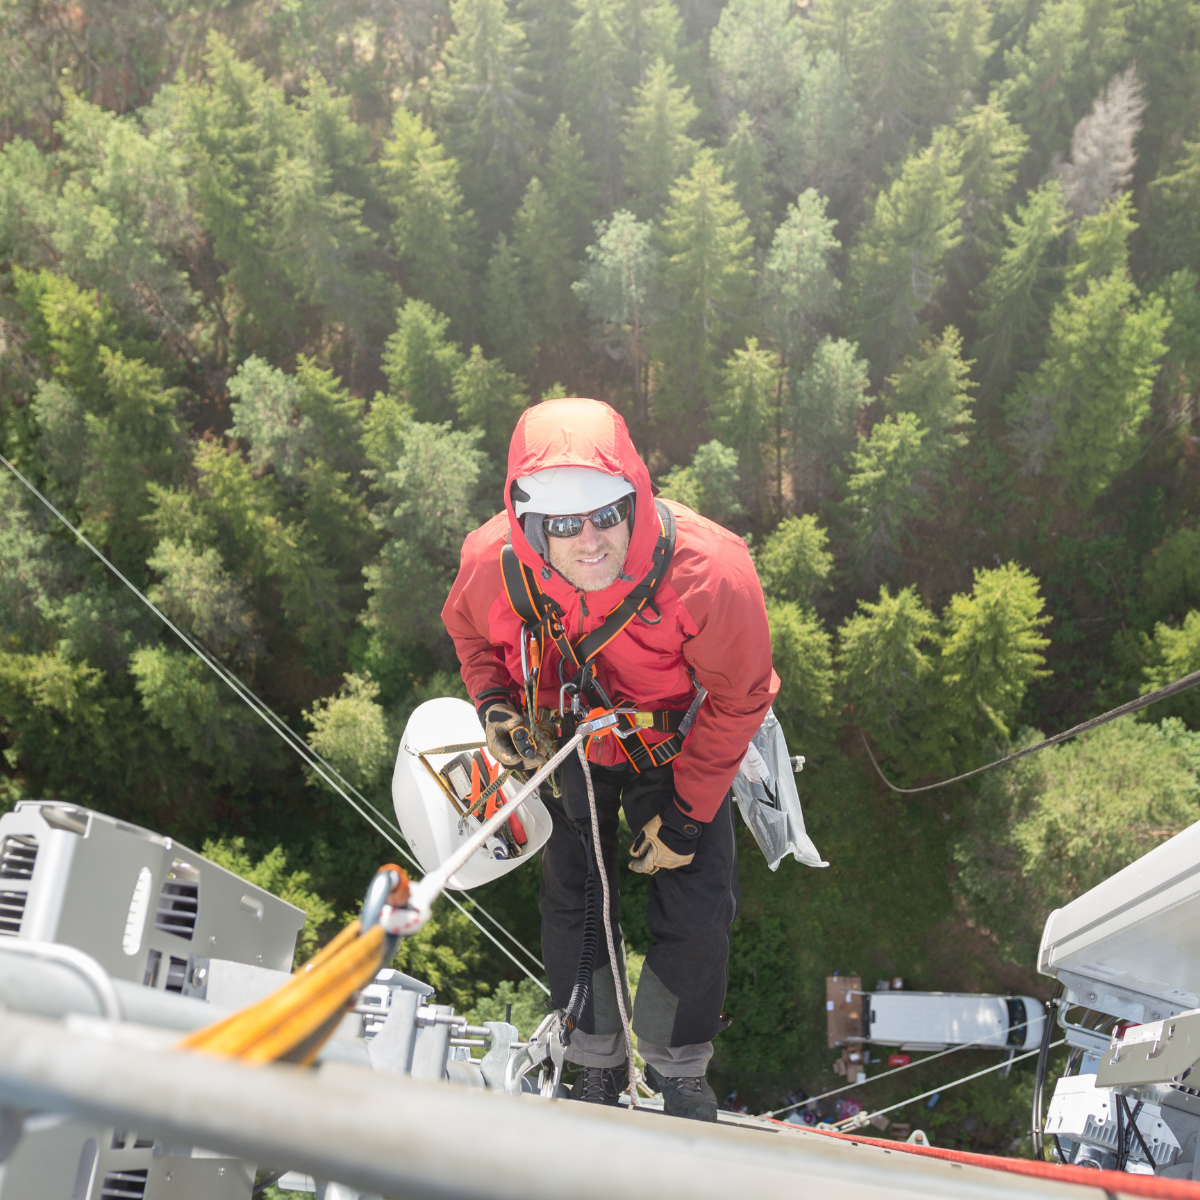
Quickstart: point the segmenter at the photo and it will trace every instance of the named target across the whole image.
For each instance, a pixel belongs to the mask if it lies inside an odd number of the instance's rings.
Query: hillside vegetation
[[[780,697],[811,833],[831,868],[767,870],[748,836],[718,1082],[763,1102],[836,1085],[824,1039],[823,976],[838,969],[930,988],[1043,990],[1032,960],[1046,913],[1200,817],[1200,691],[963,787],[902,799],[882,786],[864,753],[864,738],[891,779],[906,785],[952,775],[1200,667],[1200,2],[1193,0],[555,0],[196,0],[0,0],[0,447],[128,577],[383,807],[404,718],[422,699],[462,691],[439,615],[465,533],[499,509],[508,437],[523,407],[551,395],[596,395],[622,411],[660,489],[748,538],[768,597]],[[3,470],[0,477],[0,805],[49,795],[100,808],[201,846],[305,899],[327,938],[390,849]],[[537,1012],[530,983],[450,908],[402,955],[458,1006]],[[1020,1134],[1021,1072],[927,1113],[943,1140],[1006,1150]],[[537,940],[536,866],[489,887],[482,899],[531,945]],[[630,947],[646,950],[638,880],[621,872]]]

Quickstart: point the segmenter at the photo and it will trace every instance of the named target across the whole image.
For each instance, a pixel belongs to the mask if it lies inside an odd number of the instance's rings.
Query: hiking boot
[[[703,1121],[717,1121],[717,1102],[715,1094],[704,1076],[664,1077],[650,1064],[646,1064],[645,1081],[654,1091],[661,1092],[664,1102],[664,1111],[667,1115]]]
[[[612,1106],[618,1105],[621,1093],[629,1086],[628,1062],[622,1062],[618,1067],[595,1067],[581,1066],[569,1093],[571,1099],[584,1102]]]

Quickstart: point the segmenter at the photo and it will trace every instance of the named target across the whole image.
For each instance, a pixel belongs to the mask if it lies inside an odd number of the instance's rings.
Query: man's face
[[[628,517],[618,525],[606,530],[598,530],[590,520],[584,520],[580,534],[573,538],[547,538],[551,565],[572,585],[586,592],[600,591],[615,582],[624,565],[630,538],[630,521]]]

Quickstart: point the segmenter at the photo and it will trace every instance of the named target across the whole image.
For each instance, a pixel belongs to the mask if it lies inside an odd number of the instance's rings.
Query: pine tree
[[[434,89],[433,100],[448,148],[462,166],[467,201],[479,219],[489,242],[515,209],[528,171],[531,135],[528,97],[522,85],[526,48],[524,31],[508,14],[505,0],[451,0],[451,16],[456,30],[442,52],[445,70]]]
[[[1169,269],[1200,262],[1200,138],[1183,144],[1179,158],[1150,185],[1153,220],[1147,224],[1157,261]]]
[[[673,185],[660,233],[664,256],[660,275],[672,310],[657,327],[655,340],[662,373],[665,406],[676,413],[703,411],[716,392],[718,365],[725,345],[738,336],[751,298],[754,275],[746,220],[711,151],[700,151],[690,174]]]
[[[533,98],[541,128],[551,128],[567,107],[570,84],[569,69],[571,31],[577,17],[572,0],[518,0],[517,12],[528,40],[527,69],[530,82],[529,90]]]
[[[860,435],[858,449],[851,454],[851,465],[842,506],[853,526],[852,543],[857,568],[865,578],[876,578],[900,561],[904,542],[912,539],[911,522],[931,514],[926,482],[938,459],[927,443],[927,431],[914,414],[902,412],[877,424],[867,438]]]
[[[569,120],[565,114],[558,118],[549,135],[544,166],[539,171],[548,202],[568,236],[570,256],[581,259],[592,234],[594,222],[599,212],[598,189],[592,177],[581,137],[572,130]]]
[[[520,268],[526,311],[533,343],[544,348],[557,343],[578,316],[578,306],[571,285],[578,270],[571,253],[571,237],[565,214],[552,204],[540,179],[535,177],[530,182],[514,221],[513,247]]]
[[[722,373],[720,390],[712,406],[712,426],[722,443],[735,449],[738,455],[738,469],[747,508],[756,517],[765,518],[764,506],[768,474],[767,443],[775,440],[780,405],[783,374],[778,356],[765,348],[760,348],[757,339],[750,337],[742,349],[735,350],[726,362]],[[775,448],[777,456],[783,452],[778,443]]]
[[[828,491],[830,472],[854,446],[856,426],[860,412],[867,402],[868,364],[858,354],[858,347],[852,342],[826,337],[814,349],[810,363],[795,382],[784,413],[784,422],[791,450],[792,489],[798,507],[816,505]],[[783,481],[781,472],[776,483],[782,503]]]
[[[981,365],[983,382],[989,394],[996,394],[1016,370],[1026,369],[1036,361],[1051,308],[1061,289],[1062,276],[1059,246],[1068,221],[1060,184],[1052,180],[1030,194],[1025,205],[1017,207],[1015,218],[1003,216],[1007,244],[981,286],[980,292],[984,306],[977,319],[982,336],[976,352]]]
[[[739,477],[736,472],[738,456],[735,450],[715,439],[699,447],[690,465],[674,467],[660,484],[660,494],[665,498],[684,504],[712,520],[728,526],[742,516],[744,511],[737,497]]]
[[[627,52],[622,37],[622,14],[620,0],[574,0],[578,15],[571,34],[571,57],[568,70],[569,87],[568,110],[572,127],[581,135],[589,163],[600,186],[604,207],[613,207],[619,194],[621,178],[620,151],[621,117],[631,94],[625,78]]]
[[[750,131],[779,145],[783,141],[786,123],[794,108],[808,59],[803,23],[790,0],[732,0],[724,9],[712,34],[709,51],[717,88],[726,118],[732,125],[741,114],[748,118]]]
[[[813,606],[821,594],[829,590],[834,561],[829,545],[828,533],[813,514],[784,518],[765,540],[754,557],[765,593],[775,598]]]
[[[480,347],[475,345],[468,359],[457,369],[453,384],[453,399],[460,423],[483,430],[485,445],[507,446],[518,416],[529,401],[516,378],[497,361],[486,359]]]
[[[952,118],[963,94],[975,89],[990,50],[988,39],[989,13],[981,0],[886,0],[854,9],[848,25],[848,63],[856,81],[858,94],[865,99],[865,116],[874,141],[872,158],[879,165],[893,160],[915,134],[918,138]]]
[[[856,612],[842,623],[837,635],[842,687],[854,713],[855,723],[875,741],[883,758],[902,764],[908,774],[924,757],[920,745],[935,713],[930,688],[934,676],[939,629],[936,616],[923,605],[916,589],[908,586],[894,595],[883,585],[876,603],[859,599]]]
[[[923,343],[916,355],[907,357],[900,372],[887,380],[891,390],[890,408],[914,413],[928,432],[924,445],[940,459],[949,448],[962,448],[969,442],[968,428],[974,424],[971,392],[979,386],[969,378],[973,360],[962,360],[962,337],[953,325],[947,325],[940,337]]]
[[[746,215],[757,246],[764,248],[772,233],[773,219],[771,208],[775,186],[767,165],[770,148],[764,140],[754,132],[749,114],[738,114],[736,126],[719,155],[725,177],[734,185],[737,198]]]
[[[1155,296],[1139,301],[1138,289],[1120,268],[1104,278],[1089,278],[1082,294],[1071,294],[1052,312],[1045,358],[1037,371],[1009,401],[1009,418],[1015,428],[1012,436],[1024,473],[1036,475],[1048,471],[1059,478],[1070,497],[1085,508],[1140,456],[1143,444],[1141,428],[1150,410],[1150,394],[1166,347],[1162,341],[1169,321],[1162,297]]]
[[[1032,169],[1039,174],[1049,165],[1054,155],[1067,150],[1072,130],[1113,72],[1129,62],[1130,50],[1122,6],[1107,0],[1051,0],[1042,6],[1024,39],[1004,54],[1004,73],[996,96],[1013,119],[1030,137],[1033,154]]]
[[[469,283],[476,256],[477,230],[473,213],[466,206],[459,183],[459,166],[417,116],[402,106],[395,111],[390,139],[384,145],[380,164],[388,180],[396,217],[392,227],[396,255],[400,262],[407,291],[450,316],[460,330],[467,326],[471,291]]]
[[[1129,268],[1129,242],[1139,226],[1134,218],[1132,198],[1127,194],[1106,205],[1096,214],[1084,218],[1077,227],[1075,238],[1069,249],[1066,281],[1068,288],[1080,293],[1089,279],[1102,279],[1114,273],[1125,273]]]
[[[786,362],[797,369],[805,352],[816,336],[819,324],[836,306],[840,283],[832,271],[831,260],[840,247],[833,231],[837,221],[826,216],[826,198],[809,188],[788,209],[784,220],[777,228],[763,267],[760,291],[771,332]]]
[[[441,421],[449,419],[454,411],[452,399],[453,382],[463,362],[460,350],[448,337],[451,322],[422,300],[408,300],[397,314],[397,329],[387,340],[381,366],[389,384],[390,393],[407,404],[418,420]]]
[[[683,19],[674,0],[622,0],[620,11],[621,36],[626,53],[622,77],[630,88],[644,85],[653,64],[661,57],[681,74],[684,82],[695,90],[698,63],[695,46],[684,49],[686,38]]]
[[[882,376],[923,332],[923,315],[937,296],[944,282],[947,255],[961,241],[961,191],[960,158],[949,138],[936,138],[928,148],[907,158],[892,184],[876,196],[872,211],[850,253],[850,276],[857,295],[854,328],[872,364],[873,373]]]
[[[520,263],[505,235],[501,234],[497,240],[495,250],[488,264],[483,286],[483,330],[490,349],[501,357],[510,370],[520,373],[527,368],[532,350],[524,285]]]
[[[698,116],[698,109],[691,99],[688,89],[677,85],[672,68],[660,57],[651,67],[645,84],[636,90],[625,119],[625,130],[622,139],[625,151],[624,164],[626,184],[633,196],[635,212],[644,219],[654,216],[666,202],[671,185],[690,168],[700,143],[686,133]]]
[[[1028,148],[1028,139],[1024,132],[1010,120],[996,101],[976,107],[958,122],[955,129],[961,156],[964,244],[976,259],[991,257],[998,253],[1003,243],[1003,220],[1020,163]],[[971,271],[970,284],[976,282]]]
[[[643,421],[648,418],[644,347],[646,331],[659,316],[653,301],[660,256],[653,242],[653,229],[649,222],[641,223],[627,210],[617,211],[609,223],[598,222],[596,228],[597,242],[586,249],[589,262],[583,278],[572,285],[573,291],[587,307],[591,319],[596,323],[600,341],[612,356],[627,359],[631,368],[636,406]]]
[[[824,48],[804,70],[793,112],[781,136],[779,172],[780,182],[785,191],[796,193],[811,187],[839,201],[845,198],[859,171],[859,158],[865,135],[861,111],[855,95],[853,81],[840,54]]]

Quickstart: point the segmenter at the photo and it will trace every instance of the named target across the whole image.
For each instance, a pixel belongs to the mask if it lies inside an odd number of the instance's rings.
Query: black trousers
[[[640,978],[631,1021],[648,1062],[644,1042],[671,1049],[708,1043],[719,1030],[727,983],[730,927],[739,912],[739,894],[732,800],[728,795],[712,821],[704,825],[692,864],[649,876],[648,920],[651,943]],[[562,797],[556,800],[544,786],[541,793],[553,819],[553,833],[542,851],[541,915],[543,953],[554,1007],[566,1007],[575,981],[583,936],[588,857],[580,832],[591,848],[592,837],[585,780],[577,755],[566,759],[560,774]],[[612,930],[623,969],[624,952],[620,942],[616,858],[620,808],[635,833],[675,799],[672,765],[639,774],[630,767],[610,768],[591,766],[604,857],[610,888]],[[577,1029],[585,1035],[618,1035],[621,1028],[606,941],[601,927],[589,999]],[[587,1065],[602,1065],[583,1056],[573,1056]],[[694,1073],[685,1067],[669,1074]]]

